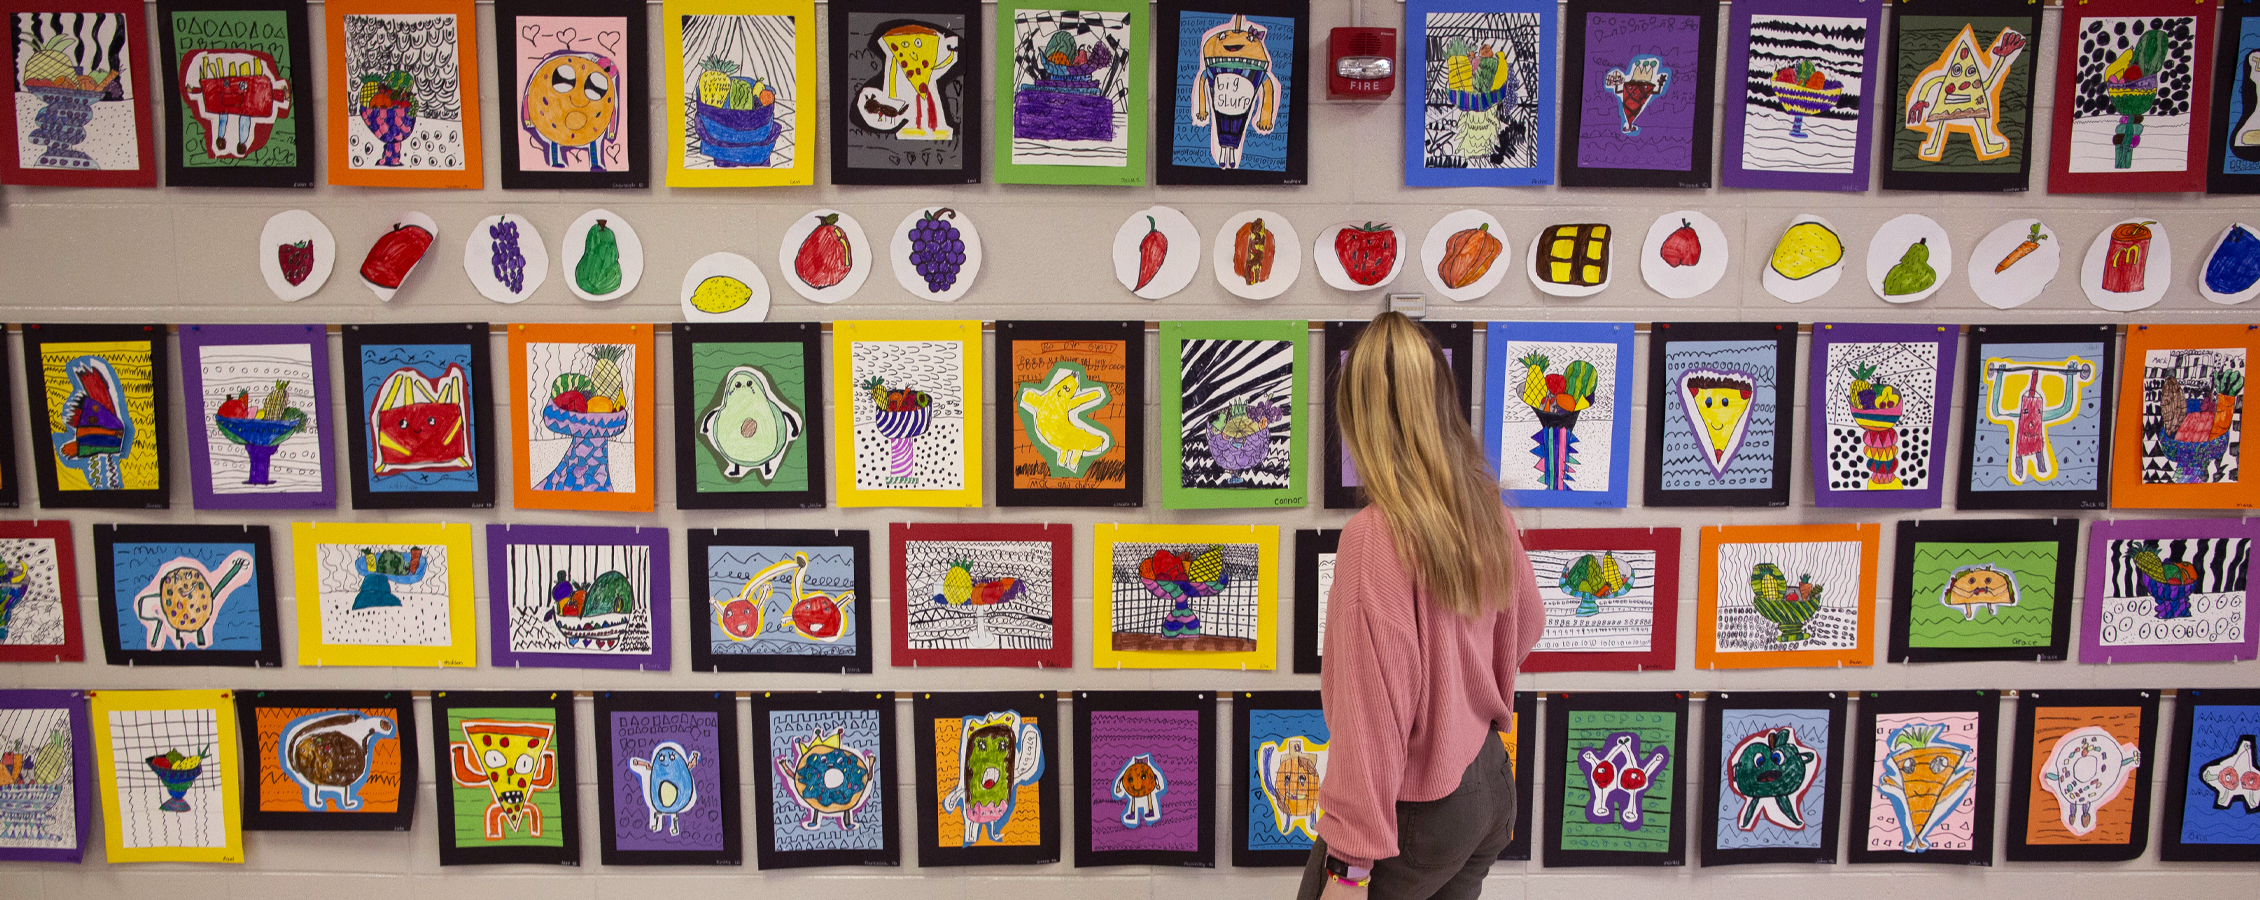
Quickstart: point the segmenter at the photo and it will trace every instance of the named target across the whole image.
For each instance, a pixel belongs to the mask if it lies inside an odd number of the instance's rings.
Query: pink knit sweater
[[[1322,692],[1331,745],[1320,793],[1320,832],[1334,857],[1362,867],[1399,854],[1395,803],[1439,799],[1454,791],[1485,742],[1510,721],[1516,670],[1542,634],[1544,618],[1535,578],[1518,530],[1514,527],[1510,605],[1468,618],[1434,605],[1401,565],[1385,518],[1370,506],[1353,517],[1341,535],[1327,611]]]

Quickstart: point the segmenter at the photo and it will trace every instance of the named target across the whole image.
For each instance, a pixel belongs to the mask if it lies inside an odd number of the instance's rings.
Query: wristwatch
[[[1370,879],[1370,868],[1352,866],[1330,855],[1324,859],[1324,869],[1339,882],[1347,886],[1356,887],[1365,887]]]

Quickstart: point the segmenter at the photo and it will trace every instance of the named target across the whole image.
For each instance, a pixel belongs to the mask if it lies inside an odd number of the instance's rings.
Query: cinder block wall
[[[1512,262],[1547,223],[1601,221],[1638,236],[1657,216],[1686,207],[1708,211],[1730,235],[1734,262],[1720,287],[1692,301],[1670,301],[1647,289],[1627,264],[1608,291],[1583,301],[1545,298],[1513,274],[1489,298],[1459,305],[1431,297],[1435,319],[1919,321],[1952,324],[2027,322],[2245,322],[2254,311],[2210,305],[2195,292],[2197,268],[2215,235],[2252,208],[2237,198],[1884,193],[1850,195],[1726,190],[1405,189],[1401,182],[1403,87],[1388,104],[1310,102],[1311,185],[1288,188],[849,187],[505,193],[499,187],[491,6],[481,4],[479,47],[488,190],[476,192],[330,188],[294,191],[0,189],[0,276],[8,321],[320,322],[437,321],[675,322],[681,274],[700,256],[725,249],[748,256],[772,275],[773,320],[943,318],[1340,319],[1372,316],[1382,295],[1337,293],[1310,272],[1277,300],[1240,301],[1202,274],[1188,290],[1158,303],[1132,298],[1111,279],[1111,236],[1130,213],[1156,203],[1180,207],[1208,237],[1234,211],[1258,207],[1284,214],[1307,241],[1336,220],[1393,221],[1416,239],[1450,210],[1480,206],[1505,223]],[[796,896],[906,900],[1000,896],[1085,900],[1290,895],[1295,872],[1233,869],[1225,852],[1215,870],[1051,866],[921,870],[907,849],[904,868],[760,871],[745,869],[601,868],[591,833],[579,867],[438,867],[430,765],[424,767],[416,828],[405,834],[250,833],[247,865],[104,864],[98,837],[85,865],[0,863],[0,896],[13,898],[154,897],[302,898]],[[160,672],[103,666],[98,644],[83,665],[0,665],[0,686],[53,688],[770,689],[1316,689],[1317,678],[1277,672],[1092,671],[1085,626],[1075,670],[893,669],[881,648],[875,675],[719,675],[688,672],[688,647],[677,640],[673,671],[301,669],[287,646],[282,670],[176,669]],[[1498,863],[1487,886],[1488,897],[1735,896],[1780,892],[1851,899],[1940,894],[2005,898],[2250,897],[2254,865],[2161,863],[2150,855],[2124,864],[2001,864],[1988,868],[1758,866],[1731,868],[1545,870],[1535,863]],[[955,207],[981,227],[988,259],[970,294],[947,306],[914,298],[880,270],[852,300],[826,307],[802,301],[774,276],[778,245],[794,217],[827,205],[856,215],[875,242],[914,208],[936,202]],[[681,514],[672,507],[671,391],[661,388],[659,512],[641,515],[508,510],[477,513],[355,513],[345,498],[328,520],[634,524],[671,529],[680,561],[685,527],[842,527],[884,532],[889,522],[1068,522],[1076,526],[1078,622],[1090,622],[1088,556],[1091,526],[1109,521],[1339,527],[1346,513],[1310,510],[1164,511],[1152,489],[1147,510],[835,510]],[[2260,664],[2090,666],[2068,663],[1980,663],[1837,670],[1695,671],[1692,624],[1682,625],[1677,672],[1552,674],[1523,679],[1526,690],[1640,690],[2260,686]],[[2009,218],[2041,216],[2067,241],[2065,269],[2042,297],[2013,312],[1983,306],[1958,271],[1933,299],[1891,307],[1867,291],[1858,265],[1877,226],[1908,211],[1937,217],[1953,238],[1959,269],[1980,237]],[[506,210],[529,217],[554,249],[574,217],[601,204],[628,219],[642,236],[648,259],[643,285],[624,299],[600,305],[577,300],[554,274],[531,301],[506,308],[481,299],[460,273],[458,250],[476,220]],[[1715,524],[1884,523],[1887,562],[1894,520],[1954,514],[1814,509],[1802,439],[1791,507],[1777,510],[1528,510],[1524,527],[1680,527],[1684,623],[1693,622],[1696,528]],[[2077,254],[2108,224],[2136,212],[2165,222],[2173,242],[2175,287],[2157,307],[2130,316],[2093,309],[2075,284]],[[336,233],[343,260],[324,290],[297,305],[275,302],[256,273],[254,240],[267,216],[293,206],[316,211]],[[1792,307],[1760,289],[1761,262],[1784,225],[1806,211],[1828,215],[1848,241],[1852,270],[1828,296]],[[401,210],[424,210],[441,226],[433,257],[398,301],[379,304],[352,275],[361,253]],[[198,512],[182,488],[170,512],[73,512],[86,633],[97,631],[88,525],[100,522],[268,524],[276,529],[278,564],[288,566],[290,515]],[[2057,61],[2056,11],[2038,38],[2038,123],[2048,123]],[[1312,52],[1322,57],[1327,29],[1354,23],[1350,0],[1314,0]],[[593,731],[582,730],[582,825],[595,828]],[[1362,24],[1402,27],[1402,5],[1369,0]],[[322,7],[314,3],[313,87],[324,87]],[[874,639],[884,649],[890,609],[881,559]],[[1292,602],[1291,565],[1276,592],[1284,646]],[[661,8],[653,3],[646,60],[660,60]],[[282,579],[281,634],[295,633],[290,578]],[[1426,281],[1409,265],[1392,289],[1428,293]],[[2044,187],[2048,147],[2035,144],[2034,187]],[[1645,385],[1645,334],[1636,345],[1635,385]],[[1887,570],[1877,585],[1880,623],[1891,592]],[[653,122],[665,103],[661,75],[653,76]],[[1631,440],[1644,442],[1644,409],[1633,409]],[[498,413],[497,448],[508,448],[511,423]],[[29,498],[16,518],[51,518]],[[1229,847],[1229,815],[1219,815],[1219,848]],[[751,792],[755,771],[741,759],[741,782]],[[906,817],[902,844],[914,848],[917,834]],[[671,384],[663,345],[658,383]],[[653,160],[668,149],[655,131]]]

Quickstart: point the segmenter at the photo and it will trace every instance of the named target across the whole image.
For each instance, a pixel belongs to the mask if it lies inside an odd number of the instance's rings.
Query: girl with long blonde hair
[[[1478,896],[1490,864],[1510,841],[1517,803],[1512,773],[1498,737],[1511,723],[1514,676],[1544,627],[1536,582],[1511,514],[1501,502],[1498,480],[1461,409],[1449,362],[1429,331],[1397,312],[1377,316],[1350,348],[1333,389],[1340,430],[1369,504],[1346,525],[1339,542],[1326,618],[1322,695],[1331,740],[1326,776],[1321,784],[1319,836],[1302,883],[1300,900],[1461,900]]]

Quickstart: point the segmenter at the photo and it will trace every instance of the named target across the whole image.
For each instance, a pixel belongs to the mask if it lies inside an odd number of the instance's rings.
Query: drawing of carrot
[[[2039,241],[2050,239],[2049,235],[2042,233],[2042,225],[2036,221],[2030,228],[2029,236],[2001,260],[1994,271],[1999,274],[2026,256],[2036,251],[2040,246]]]

